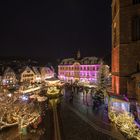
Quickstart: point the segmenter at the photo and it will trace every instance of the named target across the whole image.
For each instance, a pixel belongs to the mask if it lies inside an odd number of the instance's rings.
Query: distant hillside
[[[26,61],[31,62],[29,61],[34,62],[32,61],[39,63],[40,64],[44,64],[42,65],[47,64],[50,63],[48,62],[52,63],[55,61],[51,59],[46,57],[45,58],[41,57],[28,57],[24,56],[26,57],[22,56],[0,56],[0,62],[8,62],[17,61],[15,60],[22,62],[28,62]]]

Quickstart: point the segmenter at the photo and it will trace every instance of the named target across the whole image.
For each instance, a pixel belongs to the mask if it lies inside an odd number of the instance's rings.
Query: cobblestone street
[[[112,138],[109,136],[97,131],[94,129],[84,121],[71,110],[72,109],[67,108],[67,106],[63,106],[63,105],[62,103],[61,109],[61,113],[63,129],[64,139],[67,140],[118,140],[113,138]]]

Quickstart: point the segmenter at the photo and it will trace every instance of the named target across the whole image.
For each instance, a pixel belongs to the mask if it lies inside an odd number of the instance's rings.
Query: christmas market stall
[[[127,139],[129,139],[140,140],[140,131],[136,124],[135,123],[134,116],[129,112],[130,110],[130,105],[129,101],[125,98],[120,97],[116,97],[112,96],[111,98],[110,96],[109,103],[109,109],[108,107],[109,118],[117,127]]]

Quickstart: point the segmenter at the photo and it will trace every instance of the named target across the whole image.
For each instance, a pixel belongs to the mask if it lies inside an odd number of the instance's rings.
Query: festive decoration
[[[10,127],[14,125],[18,125],[21,127],[19,128],[26,127],[30,124],[37,120],[37,119],[40,115],[39,112],[35,106],[33,102],[28,103],[23,99],[27,99],[25,97],[20,95],[21,94],[14,94],[11,96],[7,96],[6,94],[2,94],[1,92],[0,96],[0,100],[1,104],[0,109],[0,129],[2,129],[6,127]],[[20,100],[20,97],[23,97],[22,100]]]
[[[140,131],[134,122],[134,120],[133,116],[130,116],[127,112],[121,113],[119,114],[113,111],[110,111],[109,113],[109,117],[111,121],[115,123],[122,133],[123,132],[128,138],[129,139],[134,138],[138,140],[140,140]]]
[[[107,83],[107,78],[109,74],[109,69],[107,65],[103,65],[103,61],[100,66],[99,71],[97,77],[97,84],[99,89],[106,89]]]
[[[51,87],[49,87],[47,91],[48,94],[59,94],[60,91],[57,87],[53,86]]]
[[[108,105],[109,111],[113,111],[112,110],[116,112],[117,113],[131,112],[130,111],[130,102],[126,100],[122,97],[120,96],[121,97],[117,96],[110,96],[109,98]]]

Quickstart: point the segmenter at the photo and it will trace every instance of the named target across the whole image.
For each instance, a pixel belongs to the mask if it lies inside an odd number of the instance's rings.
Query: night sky
[[[65,1],[57,0],[51,0],[47,1],[35,0],[32,1],[28,0],[17,0],[16,2],[11,0],[8,2],[5,0],[1,0],[0,3],[0,56],[25,56],[56,59],[61,58],[69,57],[73,57],[77,50],[81,51],[82,56],[96,56],[103,57],[107,55],[111,52],[111,0],[74,0],[63,0]]]

